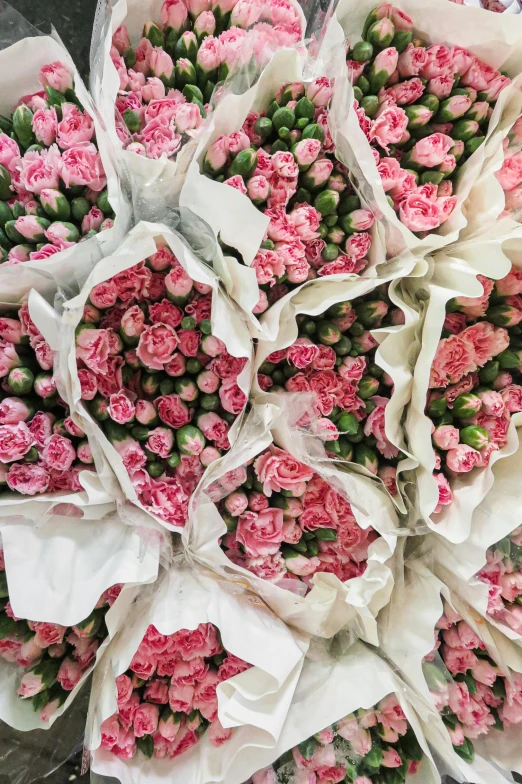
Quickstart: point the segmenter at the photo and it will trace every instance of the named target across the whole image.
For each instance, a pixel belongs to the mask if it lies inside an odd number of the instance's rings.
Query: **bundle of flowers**
[[[168,635],[160,634],[153,625],[149,626],[126,672],[116,678],[118,712],[104,721],[101,727],[101,746],[120,758],[129,759],[141,751],[146,758],[175,758],[195,745],[206,732],[213,746],[220,746],[232,737],[232,730],[223,728],[218,718],[217,685],[252,667],[248,663],[230,653],[223,647],[217,627],[210,623],[202,623],[193,630],[183,629]]]
[[[82,491],[78,473],[83,469],[92,469],[93,459],[90,447],[83,432],[71,419],[67,406],[58,395],[53,369],[54,353],[32,320],[27,303],[0,318],[0,489],[31,496],[48,492]]]
[[[473,740],[492,731],[522,722],[522,676],[517,672],[501,670],[490,656],[483,642],[470,627],[447,603],[443,615],[437,625],[435,650],[424,659],[423,670],[434,702],[448,731],[455,751],[466,761],[472,761],[474,756]],[[445,669],[440,669],[434,661],[435,656],[439,657]]]
[[[439,502],[436,513],[453,501],[451,482],[457,475],[488,466],[492,455],[506,445],[508,430],[512,414],[522,411],[521,361],[522,307],[522,274],[513,265],[508,275],[497,282],[480,275],[483,293],[480,297],[455,297],[447,303],[444,327],[431,368],[426,411],[433,423],[432,440],[436,456],[435,476],[439,489]]]
[[[252,263],[259,287],[259,300],[253,312],[258,315],[290,291],[315,277],[343,273],[362,273],[369,263],[368,256],[372,242],[369,232],[374,223],[373,213],[363,205],[351,185],[346,167],[335,158],[335,148],[328,126],[328,105],[333,93],[333,84],[326,76],[308,83],[294,82],[281,86],[263,112],[250,112],[241,131],[217,138],[208,149],[203,162],[203,174],[237,189],[270,219],[266,236]],[[227,248],[227,253],[234,255],[236,251]]]
[[[487,563],[477,574],[478,578],[489,586],[488,607],[488,614],[497,621],[508,626],[518,634],[522,634],[522,577],[522,529],[519,527],[487,550]]]
[[[371,329],[404,323],[404,312],[393,305],[388,295],[388,284],[383,284],[369,294],[332,305],[325,312],[315,316],[301,314],[296,317],[300,336],[288,349],[277,350],[268,356],[258,370],[258,383],[262,390],[273,392],[281,391],[314,393],[314,412],[319,419],[313,422],[314,429],[324,437],[329,455],[358,463],[382,479],[391,495],[397,495],[396,478],[396,467],[401,455],[398,448],[388,440],[385,430],[385,409],[393,393],[393,381],[374,360],[378,345],[371,333]]]
[[[75,92],[72,72],[62,63],[57,61],[44,66],[38,76],[42,91],[21,98],[11,117],[0,117],[0,261],[14,264],[30,260],[44,260],[86,238],[113,226],[114,214],[108,199],[105,173],[96,141],[94,120],[80,103]]]
[[[248,401],[237,380],[248,359],[229,355],[224,342],[212,334],[212,286],[192,279],[170,249],[157,240],[157,251],[146,260],[124,270],[92,288],[76,333],[76,356],[82,400],[120,457],[142,505],[165,522],[178,526],[185,525],[189,499],[206,467],[228,450],[230,428]]]
[[[35,711],[39,711],[42,722],[48,722],[59,708],[64,704],[70,693],[78,684],[95,659],[98,649],[107,635],[104,616],[117,598],[122,586],[116,585],[105,592],[88,618],[75,626],[67,627],[55,623],[35,622],[15,617],[10,604],[3,554],[0,550],[0,656],[6,661],[20,666],[20,681],[17,693],[21,699],[30,700]]]
[[[483,143],[490,116],[501,91],[510,83],[510,79],[463,48],[435,43],[429,45],[414,31],[414,21],[398,8],[388,3],[375,8],[369,15],[363,28],[363,39],[347,51],[348,70],[354,84],[355,108],[359,123],[371,146],[385,193],[403,225],[421,237],[437,229],[448,220],[457,204],[457,198],[453,193],[454,183],[463,164]]]
[[[271,765],[255,773],[247,784],[276,784],[288,781],[310,784],[339,784],[346,781],[355,784],[376,784],[382,781],[404,784],[407,776],[417,772],[425,756],[395,694],[390,694],[369,709],[359,709],[312,736],[288,751]]]
[[[146,21],[143,28],[143,36],[136,47],[132,46],[127,28],[124,24],[116,30],[112,40],[111,59],[119,77],[120,87],[116,101],[116,130],[121,141],[130,151],[154,159],[164,156],[173,160],[185,143],[195,136],[210,109],[209,104],[217,84],[240,67],[249,64],[252,57],[261,65],[278,47],[295,45],[302,39],[302,16],[289,0],[165,0],[161,8],[161,21]]]
[[[209,495],[217,504],[228,531],[221,541],[221,547],[231,561],[263,579],[285,588],[290,586],[289,580],[305,584],[294,586],[297,593],[309,592],[312,575],[325,571],[334,574],[343,582],[363,575],[367,567],[369,546],[380,536],[371,526],[364,530],[357,523],[350,504],[312,469],[295,459],[290,453],[272,444],[248,464],[227,473],[209,487]]]
[[[503,143],[504,151],[504,160],[501,168],[495,174],[505,193],[505,214],[509,215],[520,222],[522,203],[522,117],[519,117],[513,125]]]

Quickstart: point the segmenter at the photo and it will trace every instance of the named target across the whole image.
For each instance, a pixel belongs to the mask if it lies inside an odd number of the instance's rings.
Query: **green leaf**
[[[456,753],[463,759],[468,762],[472,762],[474,758],[474,748],[472,743],[469,739],[465,738],[464,743],[459,746],[453,746]]]
[[[145,755],[147,759],[151,759],[153,755],[154,749],[154,741],[152,735],[147,735],[136,739],[137,744],[137,748]]]
[[[298,748],[303,757],[307,760],[311,758],[318,744],[315,738],[311,737],[298,745]]]

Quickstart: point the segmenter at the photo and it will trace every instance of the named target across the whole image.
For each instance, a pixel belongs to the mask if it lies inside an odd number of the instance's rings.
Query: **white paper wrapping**
[[[418,491],[419,513],[432,530],[454,543],[464,542],[469,536],[473,512],[491,488],[494,480],[493,467],[497,461],[514,453],[519,445],[516,427],[522,423],[522,417],[518,414],[513,415],[508,433],[507,445],[493,454],[488,467],[460,475],[450,481],[454,498],[453,503],[444,507],[438,515],[433,514],[438,502],[438,488],[433,476],[435,455],[431,442],[431,420],[425,413],[431,365],[439,342],[444,321],[446,304],[452,297],[462,295],[474,297],[482,295],[482,287],[475,275],[480,274],[496,279],[503,278],[510,270],[510,258],[517,265],[516,251],[522,246],[517,236],[506,241],[501,222],[480,237],[464,241],[434,255],[432,264],[433,276],[431,282],[424,284],[424,296],[429,299],[425,307],[421,336],[421,349],[415,366],[411,402],[405,426],[410,450],[419,462],[416,476]]]
[[[479,176],[486,157],[492,154],[494,148],[501,147],[504,132],[500,132],[501,117],[515,113],[511,122],[520,114],[521,98],[518,83],[503,90],[495,106],[486,135],[486,140],[462,167],[455,193],[459,201],[449,220],[438,229],[436,233],[430,232],[422,241],[401,223],[386,198],[370,145],[359,126],[352,108],[346,121],[350,129],[351,166],[363,192],[370,192],[384,217],[401,235],[401,245],[421,256],[455,242],[466,225],[462,205]],[[413,18],[415,31],[430,43],[442,43],[447,46],[458,46],[467,49],[496,69],[501,69],[514,79],[520,73],[522,62],[522,19],[518,16],[492,13],[486,18],[479,8],[459,5],[442,0],[400,0],[394,4]],[[366,17],[375,6],[374,0],[364,0],[355,6],[350,0],[340,0],[322,42],[319,59],[327,61],[331,50],[346,39],[353,45],[359,41]]]
[[[422,669],[422,659],[433,650],[435,625],[443,613],[443,597],[463,617],[485,644],[491,657],[500,665],[507,666],[519,671],[521,657],[517,648],[507,641],[505,646],[500,635],[486,623],[420,561],[413,561],[406,570],[404,582],[397,582],[392,601],[379,618],[379,628],[382,651],[398,669],[403,678],[413,689],[412,697],[427,740],[431,747],[442,759],[448,768],[447,772],[464,782],[473,782],[477,784],[500,784],[507,779],[486,761],[478,741],[473,741],[476,756],[471,764],[459,757],[453,749],[449,735],[432,701]],[[491,743],[502,744],[502,733],[490,730]]]
[[[290,292],[258,319],[252,312],[259,299],[259,290],[254,269],[250,267],[263,240],[269,220],[247,197],[235,189],[206,177],[201,171],[206,152],[211,144],[219,137],[239,130],[250,112],[264,110],[275,93],[284,83],[304,80],[302,59],[295,50],[281,50],[276,53],[254,87],[241,95],[228,95],[220,103],[201,137],[180,196],[180,204],[189,208],[207,222],[223,243],[238,250],[243,260],[244,264],[231,257],[220,255],[216,261],[216,268],[231,296],[249,316],[253,335],[269,341],[276,339],[279,315],[286,303],[305,289],[318,285],[321,281],[306,283]],[[377,211],[375,224],[372,229],[372,246],[369,256],[369,263],[363,274],[364,279],[387,280],[410,273],[423,274],[427,268],[422,259],[414,259],[410,253],[398,246],[396,230]],[[344,163],[350,166],[348,137],[350,130],[345,121],[353,95],[351,87],[346,79],[342,48],[330,50],[330,56],[322,71],[316,64],[317,75],[327,73],[335,82],[329,117],[331,132],[336,145],[336,155]],[[333,275],[328,279],[334,283],[357,282],[359,275]],[[387,262],[387,252],[390,257],[399,256]],[[374,205],[373,198],[369,202],[370,210]]]
[[[57,718],[65,712],[89,677],[95,666],[100,660],[110,639],[117,634],[135,596],[136,589],[129,586],[123,590],[113,605],[107,612],[105,619],[109,635],[99,648],[94,664],[86,671],[78,684],[71,692],[65,703],[61,706],[51,718],[49,722],[43,722],[40,718],[39,712],[34,712],[30,700],[22,700],[16,693],[25,670],[15,663],[8,662],[0,657],[0,719],[15,729],[22,731],[28,731],[36,729],[49,729]]]
[[[254,399],[263,402],[278,401],[279,395],[261,390],[257,381],[257,372],[260,366],[273,351],[287,348],[294,343],[298,336],[296,317],[300,314],[317,316],[336,303],[362,296],[371,292],[375,287],[390,280],[385,277],[377,279],[361,278],[350,281],[325,278],[305,285],[270,308],[263,320],[263,324],[269,326],[269,331],[276,335],[272,341],[259,340],[256,349],[252,390]],[[412,373],[410,349],[418,328],[419,311],[412,301],[406,302],[402,294],[399,283],[392,278],[389,294],[394,304],[403,311],[405,319],[404,325],[373,330],[372,334],[379,344],[375,357],[376,363],[392,377],[394,385],[393,394],[385,410],[386,433],[390,441],[401,450],[407,453],[401,421],[405,407],[411,399]],[[414,469],[419,463],[410,455],[398,466],[398,472]],[[407,512],[403,497],[399,495],[393,499],[401,512]],[[360,465],[349,464],[359,473],[370,478],[374,476]]]
[[[55,326],[54,340],[50,329],[46,338],[59,354],[55,373],[60,394],[68,403],[71,409],[71,416],[88,436],[98,474],[105,489],[120,503],[127,499],[148,515],[139,503],[137,495],[119,455],[81,401],[81,391],[77,372],[75,338],[74,332],[81,319],[84,306],[93,287],[120,272],[137,264],[156,252],[155,237],[161,238],[170,248],[192,279],[210,285],[213,291],[212,302],[212,333],[224,342],[230,354],[237,357],[246,357],[249,361],[238,378],[238,384],[248,397],[250,384],[252,344],[243,318],[220,289],[219,280],[210,269],[198,261],[184,240],[164,225],[141,222],[131,231],[117,251],[95,267],[85,283],[79,295],[64,304],[62,318]],[[231,441],[236,437],[240,422],[239,416],[230,431]]]
[[[309,634],[330,637],[348,624],[357,636],[377,645],[375,616],[389,600],[393,584],[393,578],[390,561],[396,545],[397,517],[391,500],[377,485],[357,474],[341,472],[317,458],[325,451],[319,442],[310,453],[311,442],[302,438],[300,433],[287,422],[288,413],[274,405],[260,405],[253,408],[233,449],[223,458],[211,465],[192,500],[189,522],[183,533],[184,544],[193,558],[233,581],[247,586],[262,598],[280,618],[297,629]],[[365,529],[370,525],[382,535],[369,546],[366,572],[362,575],[342,583],[334,574],[318,573],[312,577],[312,589],[305,598],[257,577],[247,570],[232,563],[219,546],[219,540],[226,532],[226,526],[216,506],[206,495],[205,490],[227,472],[245,464],[269,446],[272,441],[302,462],[309,465],[349,501],[358,524]]]
[[[93,118],[96,134],[96,141],[107,178],[108,197],[115,214],[115,226],[45,260],[23,262],[24,274],[27,278],[31,275],[31,285],[38,288],[43,278],[55,279],[58,285],[69,286],[76,281],[83,282],[82,277],[104,255],[113,251],[121,241],[130,224],[130,207],[126,201],[113,165],[110,143],[101,125],[89,95],[68,52],[60,42],[49,36],[40,36],[21,40],[9,47],[0,51],[0,68],[3,75],[0,103],[0,113],[10,115],[22,96],[42,90],[37,78],[41,66],[57,60],[62,61],[73,73],[76,93],[85,110]],[[0,298],[6,302],[16,302],[21,265],[2,265],[0,272]],[[12,69],[12,62],[23,63],[23,68]]]
[[[305,663],[281,736],[275,748],[266,748],[256,743],[256,748],[240,749],[240,734],[247,731],[242,729],[230,742],[229,749],[234,758],[226,780],[227,784],[242,784],[250,775],[274,762],[285,752],[359,708],[369,709],[386,696],[395,692],[403,710],[426,756],[416,774],[408,777],[408,784],[437,784],[440,780],[418,718],[409,702],[402,683],[389,666],[361,642],[354,644],[337,662],[316,648]],[[312,657],[314,652],[318,654],[317,658]],[[132,784],[139,783],[136,778]]]
[[[132,609],[124,631],[112,641],[99,671],[95,674],[88,725],[87,745],[93,752],[93,772],[116,776],[124,784],[141,781],[156,782],[164,780],[205,784],[210,781],[228,783],[227,770],[232,760],[230,745],[239,742],[239,749],[261,744],[273,747],[280,736],[303,665],[309,642],[307,637],[292,631],[273,615],[260,599],[198,567],[181,563],[162,575],[159,585],[144,592]],[[220,720],[225,727],[238,727],[231,741],[218,748],[213,747],[204,735],[197,745],[174,760],[152,760],[148,762],[139,757],[125,763],[100,747],[100,724],[117,710],[115,678],[126,671],[149,625],[153,624],[161,634],[172,634],[181,629],[195,629],[201,623],[212,623],[219,629],[224,649],[254,665],[250,669],[220,684],[217,690]]]

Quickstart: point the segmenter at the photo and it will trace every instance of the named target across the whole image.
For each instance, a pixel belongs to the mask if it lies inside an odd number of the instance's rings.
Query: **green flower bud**
[[[3,229],[7,221],[13,220],[13,214],[11,209],[6,202],[0,201],[0,228]]]
[[[460,140],[465,142],[473,138],[477,134],[479,127],[478,123],[476,121],[463,119],[455,123],[450,133],[451,137],[456,140]]]
[[[45,212],[51,220],[64,221],[69,220],[71,213],[71,207],[66,197],[59,190],[51,189],[43,189],[40,195],[40,202]]]
[[[131,429],[131,434],[137,441],[144,442],[148,440],[150,432],[149,428],[145,426],[141,425],[134,425]]]
[[[440,417],[446,412],[447,408],[447,402],[445,397],[440,397],[442,398],[434,399],[429,405],[427,410],[430,417]]]
[[[480,451],[488,445],[490,439],[489,438],[488,431],[481,427],[476,425],[474,426],[467,426],[460,431],[460,441]]]
[[[175,67],[176,81],[177,84],[180,89],[189,84],[195,84],[197,80],[195,66],[187,56],[178,60]]]
[[[363,400],[365,400],[377,394],[380,385],[378,379],[375,378],[369,375],[365,375],[367,376],[363,376],[359,383],[357,395]]]
[[[395,48],[400,55],[405,51],[412,40],[412,32],[409,30],[398,30],[395,34],[391,43],[391,46]]]
[[[376,300],[374,301],[365,301],[356,305],[355,310],[357,316],[357,320],[367,328],[374,327],[380,323],[388,311],[388,307],[387,303],[381,300]]]
[[[474,138],[468,139],[465,143],[465,151],[468,156],[470,156],[483,144],[485,140],[485,135],[475,136]]]
[[[124,112],[122,116],[125,123],[130,133],[136,133],[140,130],[141,122],[139,114],[128,107]]]
[[[183,454],[194,455],[200,455],[206,444],[206,440],[201,430],[193,425],[185,425],[176,432],[176,442],[179,449]]]
[[[16,220],[6,221],[4,228],[5,233],[10,241],[16,244],[23,244],[26,239],[16,228]]]
[[[350,314],[352,310],[352,303],[349,301],[345,301],[336,303],[327,309],[326,316],[329,318],[342,318]]]
[[[11,177],[8,171],[4,166],[0,165],[0,200],[5,201],[13,197],[13,193],[10,188],[11,181]]]
[[[181,462],[181,458],[179,454],[180,453],[174,452],[167,458],[167,462],[170,468],[176,468]]]
[[[404,109],[408,117],[408,130],[419,128],[426,125],[431,119],[433,115],[429,108],[421,104],[413,104],[415,105],[406,106]]]
[[[372,45],[381,49],[384,49],[390,45],[395,34],[395,28],[391,20],[387,17],[383,17],[372,24],[367,32],[366,39]]]
[[[341,333],[340,329],[330,322],[326,321],[320,321],[317,325],[317,337],[320,343],[324,345],[331,346],[335,345],[341,338]]]
[[[335,260],[339,255],[339,249],[337,245],[332,243],[327,243],[320,254],[325,262],[330,262]]]
[[[200,406],[206,411],[217,411],[220,407],[220,400],[218,394],[205,394],[200,396],[199,402]]]
[[[500,365],[498,361],[492,360],[487,363],[479,372],[479,378],[482,384],[491,384],[496,378],[500,370]]]
[[[257,165],[257,151],[251,148],[243,150],[235,157],[229,169],[229,177],[240,175],[246,180],[252,175]]]
[[[153,22],[147,22],[144,26],[143,33],[143,37],[147,38],[151,43],[153,47],[158,48],[163,48],[164,44],[164,37],[163,32],[158,25]]]
[[[438,111],[440,103],[439,99],[435,95],[429,94],[425,94],[418,100],[418,104],[422,105],[426,107],[434,114]]]
[[[463,419],[472,417],[482,409],[482,401],[478,396],[471,393],[466,393],[457,397],[454,402],[452,412],[454,416]]]
[[[366,62],[372,59],[373,53],[373,47],[371,43],[364,41],[360,41],[354,46],[350,56],[352,60],[359,62]]]
[[[354,435],[358,432],[359,426],[358,420],[352,413],[348,412],[343,412],[337,421],[336,425],[340,433],[348,435]]]
[[[366,95],[361,99],[360,104],[367,116],[371,118],[375,116],[379,108],[379,98],[375,95]]]
[[[326,216],[336,211],[338,205],[340,200],[340,197],[338,192],[326,189],[322,191],[315,197],[313,206],[324,216]]]
[[[324,132],[322,128],[316,123],[311,123],[306,125],[302,133],[302,139],[315,139],[322,142],[324,139]]]
[[[91,206],[89,202],[83,197],[77,197],[72,200],[71,205],[71,213],[72,217],[76,222],[81,223],[84,217],[89,213]],[[66,218],[59,217],[58,220],[66,220]]]
[[[105,398],[98,394],[93,400],[88,403],[88,407],[89,411],[94,418],[98,421],[107,421],[110,417],[108,409],[108,402]]]
[[[372,473],[376,475],[378,471],[378,458],[376,452],[366,445],[362,443],[356,444],[355,453],[355,463],[356,463],[362,466]]]
[[[7,379],[8,386],[14,394],[19,395],[29,394],[33,387],[34,379],[34,375],[30,369],[25,367],[15,367],[10,372]]]
[[[33,113],[26,104],[22,103],[17,107],[12,116],[13,130],[19,143],[25,148],[29,147],[35,140],[35,139],[32,127]]]

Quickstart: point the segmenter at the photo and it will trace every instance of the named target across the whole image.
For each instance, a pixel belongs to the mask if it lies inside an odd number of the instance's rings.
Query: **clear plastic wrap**
[[[2,1],[0,8],[0,20],[3,33],[2,48],[0,52],[0,61],[4,62],[3,73],[10,76],[4,79],[1,90],[0,112],[10,115],[22,96],[36,92],[42,88],[37,79],[40,68],[44,65],[59,60],[66,64],[73,74],[77,97],[94,122],[98,147],[107,178],[109,200],[116,216],[113,227],[60,252],[46,260],[23,262],[26,273],[34,275],[32,284],[36,287],[44,276],[68,282],[76,278],[77,270],[91,266],[106,254],[111,252],[118,246],[129,227],[131,216],[130,206],[124,195],[113,164],[111,147],[105,131],[99,121],[90,96],[85,87],[71,57],[56,34],[52,36],[43,36],[12,8]],[[3,265],[0,274],[3,302],[15,301],[18,288],[19,265]],[[14,74],[9,64],[15,61],[25,65]]]
[[[456,241],[468,222],[461,207],[480,175],[485,160],[500,146],[507,131],[505,123],[507,117],[511,118],[507,125],[513,122],[520,112],[520,93],[517,80],[510,87],[502,92],[495,106],[486,135],[486,140],[462,167],[455,193],[459,202],[448,220],[436,232],[428,232],[422,240],[402,224],[387,200],[370,146],[359,124],[354,110],[350,108],[346,121],[351,130],[349,141],[351,152],[350,165],[363,193],[369,200],[374,199],[386,220],[399,232],[403,246],[420,255],[432,252]],[[394,4],[413,19],[415,28],[424,38],[433,43],[443,42],[447,46],[462,47],[476,54],[494,68],[501,69],[513,78],[518,76],[522,51],[520,45],[520,18],[498,13],[485,18],[478,8],[449,4],[444,0],[405,0]],[[349,0],[340,0],[323,40],[320,56],[325,59],[332,48],[342,46],[344,39],[348,40],[352,46],[360,40],[365,20],[375,5],[373,0],[360,4],[355,9]]]
[[[120,456],[84,403],[81,402],[82,391],[77,368],[75,330],[83,316],[85,306],[93,287],[140,264],[162,247],[172,252],[191,279],[197,281],[211,292],[212,300],[211,312],[212,336],[222,341],[232,358],[242,362],[244,366],[237,379],[237,386],[241,394],[246,400],[250,386],[250,365],[252,346],[248,331],[241,316],[220,289],[219,280],[208,266],[199,261],[187,243],[178,233],[161,224],[150,224],[141,222],[128,236],[118,250],[95,268],[78,296],[64,303],[60,326],[55,342],[51,342],[58,352],[58,384],[62,397],[70,403],[73,418],[89,436],[98,475],[106,490],[113,494],[119,505],[127,499],[139,509],[145,511],[138,499],[138,495]],[[231,442],[236,438],[241,418],[239,414],[230,429],[229,438]],[[155,517],[157,521],[164,524],[166,518]],[[183,226],[191,217],[185,213]],[[158,248],[155,239],[161,244]]]
[[[281,734],[309,644],[308,638],[292,631],[273,615],[258,597],[189,562],[181,554],[170,571],[163,573],[158,584],[143,592],[133,607],[124,632],[111,643],[101,667],[95,671],[86,744],[92,752],[92,772],[117,777],[123,784],[140,780],[160,781],[166,778],[203,784],[211,780],[229,782],[228,769],[236,755],[258,745],[273,747]],[[146,760],[139,752],[131,759],[110,750],[110,717],[118,712],[115,678],[131,670],[146,680],[156,671],[156,661],[162,672],[157,674],[166,688],[173,674],[167,699],[174,710],[189,714],[185,726],[171,732],[161,724],[153,744],[159,747],[153,759]],[[166,647],[166,637],[177,633],[187,636],[186,646],[179,653],[184,662],[205,663],[205,668],[194,670],[194,679],[173,669],[177,656]],[[199,716],[202,730],[211,721],[209,730],[196,745],[187,742],[176,752],[174,747],[184,734],[192,734],[189,723]],[[216,677],[218,664],[212,660],[221,641],[225,653],[232,654],[232,661],[224,665],[229,669]],[[146,670],[146,654],[135,656],[145,635],[152,643],[154,666]],[[171,721],[164,696],[151,696],[150,703],[158,703],[164,722]],[[118,688],[121,722],[128,703],[120,693],[122,686]],[[215,696],[200,697],[198,692],[208,686]],[[189,642],[188,631],[198,632],[198,642]],[[221,743],[215,742],[215,732],[222,737]],[[182,683],[195,684],[184,689]],[[118,735],[116,745],[122,747]]]
[[[433,276],[430,282],[419,282],[424,305],[421,349],[415,366],[411,405],[408,411],[406,423],[407,440],[411,453],[420,461],[417,473],[419,500],[419,513],[432,529],[452,542],[463,542],[469,537],[472,513],[493,485],[492,467],[498,459],[513,454],[519,444],[516,429],[520,414],[513,413],[507,434],[507,444],[493,453],[487,467],[461,473],[451,479],[450,487],[454,502],[448,502],[435,514],[439,501],[439,488],[433,474],[436,463],[436,454],[431,442],[432,421],[425,412],[430,380],[430,371],[439,343],[446,314],[446,304],[455,296],[480,297],[484,288],[477,278],[477,274],[493,279],[502,278],[509,272],[511,256],[516,265],[516,250],[519,241],[515,235],[508,239],[500,222],[481,237],[466,241],[436,255],[433,260]]]
[[[231,452],[209,469],[192,501],[189,524],[183,533],[185,546],[192,557],[232,581],[249,586],[285,621],[309,634],[328,638],[347,625],[355,635],[377,644],[375,616],[388,601],[393,584],[392,563],[397,531],[396,513],[388,495],[366,478],[357,474],[340,472],[324,461],[324,447],[319,439],[306,438],[293,426],[294,418],[299,418],[302,401],[288,399],[283,410],[273,405],[254,406]],[[280,535],[274,537],[275,547],[268,548],[280,565],[265,579],[239,563],[234,563],[219,546],[220,539],[227,533],[227,526],[215,503],[235,490],[244,480],[246,472],[243,467],[266,451],[272,443],[288,453],[300,472],[306,472],[308,480],[316,474],[316,484],[323,480],[332,488],[336,502],[343,506],[349,501],[352,509],[346,511],[350,518],[348,526],[364,551],[365,567],[351,572],[355,575],[342,582],[332,567],[331,573],[318,571],[317,557],[309,562],[317,571],[311,579],[290,579],[292,575],[276,582],[281,575]],[[307,558],[301,554],[301,562],[291,567],[300,573],[302,560],[306,567]],[[299,552],[285,545],[290,550],[285,557],[297,557]],[[327,526],[329,522],[324,521],[318,525]]]

